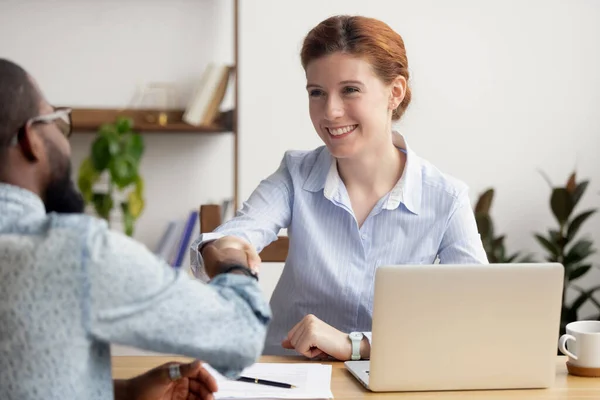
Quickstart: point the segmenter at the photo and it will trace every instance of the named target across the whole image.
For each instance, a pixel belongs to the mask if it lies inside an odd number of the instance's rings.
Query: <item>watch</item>
[[[355,361],[361,359],[360,352],[360,345],[364,335],[362,332],[353,332],[349,334],[349,339],[351,342],[352,347],[352,351],[351,360]]]
[[[237,270],[241,271],[246,275],[253,278],[257,281],[258,281],[258,274],[257,274],[249,268],[241,265],[234,264],[226,267],[224,269],[221,273],[228,273],[232,271]]]

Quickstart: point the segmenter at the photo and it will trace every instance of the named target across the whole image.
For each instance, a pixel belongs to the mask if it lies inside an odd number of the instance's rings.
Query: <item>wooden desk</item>
[[[328,363],[333,366],[332,375],[332,391],[335,399],[343,400],[373,398],[398,399],[479,399],[535,399],[539,400],[590,399],[600,399],[600,378],[584,378],[568,375],[565,364],[566,358],[560,355],[557,359],[557,376],[554,386],[549,389],[509,390],[473,391],[463,392],[424,392],[402,393],[372,393],[365,389],[345,368],[342,362]],[[122,379],[131,377],[142,373],[149,369],[169,361],[181,361],[186,362],[190,359],[176,357],[162,356],[113,356],[113,377]],[[261,358],[260,362],[307,362],[306,359],[294,357],[282,357],[266,356]]]

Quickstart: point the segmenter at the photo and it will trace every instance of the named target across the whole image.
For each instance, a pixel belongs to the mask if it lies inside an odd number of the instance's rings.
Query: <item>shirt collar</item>
[[[420,158],[411,150],[403,136],[397,132],[393,132],[392,135],[393,144],[397,147],[406,151],[406,162],[404,171],[402,176],[395,186],[391,190],[387,199],[383,205],[384,209],[392,210],[397,208],[402,202],[409,211],[417,215],[420,211],[421,205],[422,187],[421,164]],[[324,190],[324,196],[330,200],[335,197],[343,183],[342,182],[337,170],[337,166],[335,158],[331,155],[324,145],[303,186],[304,189],[313,192]]]
[[[391,191],[390,196],[382,208],[391,210],[397,208],[402,203],[411,212],[418,215],[421,208],[422,186],[421,163],[420,159],[412,150],[408,145],[404,137],[399,132],[393,132],[392,139],[395,146],[406,151],[406,161],[404,170],[400,179]]]
[[[317,156],[314,164],[303,186],[304,189],[313,192],[317,192],[323,189],[330,173],[331,169],[335,169],[337,176],[337,168],[335,168],[335,158],[331,156],[331,155],[325,146],[322,146],[319,150],[320,152]]]
[[[4,183],[0,183],[0,209],[2,213],[7,212],[23,214],[28,216],[32,214],[36,215],[45,216],[46,212],[44,204],[40,197],[34,193],[26,189],[13,185]]]

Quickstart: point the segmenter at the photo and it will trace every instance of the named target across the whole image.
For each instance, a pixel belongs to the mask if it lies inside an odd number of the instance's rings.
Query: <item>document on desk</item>
[[[332,366],[315,363],[256,363],[243,371],[242,376],[279,382],[294,385],[296,388],[280,388],[261,384],[241,382],[225,378],[208,365],[204,365],[217,380],[218,390],[214,395],[215,399],[221,400],[226,399],[326,399],[334,398],[331,389],[331,382]]]

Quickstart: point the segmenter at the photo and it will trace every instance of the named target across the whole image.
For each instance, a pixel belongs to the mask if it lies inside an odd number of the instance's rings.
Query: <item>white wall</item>
[[[211,61],[233,62],[233,2],[212,0],[161,0],[95,1],[91,0],[17,1],[2,0],[0,4],[0,57],[9,58],[23,66],[36,78],[49,101],[58,105],[118,108],[129,105],[138,85],[150,82],[173,82],[179,91],[178,106],[184,106],[206,64]],[[135,237],[153,249],[170,219],[186,218],[189,211],[206,202],[218,202],[233,195],[233,139],[231,135],[202,135],[167,133],[144,135],[146,148],[141,171],[146,180],[147,207],[137,225]],[[74,134],[72,140],[74,173],[89,151],[93,134]]]
[[[498,190],[493,212],[498,231],[506,233],[509,250],[523,249],[540,252],[530,234],[554,225],[548,206],[549,189],[536,170],[541,167],[557,183],[565,181],[573,168],[592,182],[581,208],[600,206],[600,162],[595,154],[600,148],[600,95],[600,2],[592,1],[527,0],[478,1],[356,0],[303,1],[241,0],[240,126],[241,130],[241,196],[245,199],[261,179],[275,170],[285,149],[310,149],[320,145],[308,117],[304,78],[298,55],[304,35],[321,20],[336,13],[363,14],[385,20],[405,38],[412,75],[413,102],[400,126],[417,153],[471,185],[471,199],[490,185]],[[143,0],[114,1],[72,0],[32,1],[0,0],[0,57],[10,58],[24,66],[36,77],[51,103],[78,106],[118,107],[127,105],[138,83],[153,81],[174,81],[181,92],[180,106],[208,61],[232,61],[232,1],[215,0]],[[169,219],[183,216],[199,204],[231,196],[231,136],[216,135],[157,134],[144,136],[147,150],[141,170],[147,181],[147,209],[139,222],[136,237],[152,248]],[[73,137],[74,167],[87,153],[92,135],[84,134]],[[600,246],[600,216],[593,217],[584,230]]]
[[[497,231],[507,234],[507,248],[511,251],[528,250],[541,255],[541,250],[532,237],[533,231],[544,231],[555,224],[549,208],[550,189],[537,171],[543,169],[556,184],[564,184],[575,166],[580,177],[591,179],[590,188],[581,205],[581,209],[600,206],[600,40],[600,1],[503,0],[499,1],[458,0],[446,1],[400,0],[393,1],[371,0],[293,1],[262,0],[242,3],[240,82],[241,108],[241,197],[246,198],[261,179],[275,170],[286,149],[311,149],[321,144],[309,120],[304,75],[298,58],[303,37],[318,22],[333,14],[360,14],[382,19],[403,36],[407,49],[412,81],[413,101],[399,127],[417,153],[431,161],[444,171],[463,180],[470,186],[472,201],[489,186],[497,189],[493,210]],[[600,248],[600,214],[584,225],[583,233],[591,236]],[[589,282],[600,280],[600,274],[592,275]]]

